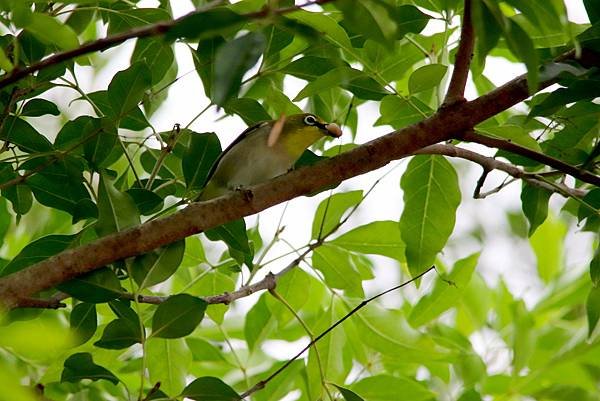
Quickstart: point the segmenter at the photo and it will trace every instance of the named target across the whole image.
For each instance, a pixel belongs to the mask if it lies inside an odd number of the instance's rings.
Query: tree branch
[[[457,137],[462,140],[481,144],[486,146],[504,150],[516,154],[520,155],[554,168],[562,172],[587,183],[600,187],[600,177],[586,170],[574,166],[552,157],[503,139],[494,138],[479,134],[472,130],[465,132]]]
[[[460,39],[453,70],[453,72],[446,96],[441,107],[443,108],[458,102],[465,101],[464,94],[473,52],[475,38],[471,14],[471,0],[465,0]]]
[[[237,191],[209,201],[194,203],[175,213],[104,237],[87,244],[65,251],[5,277],[0,278],[0,302],[10,308],[18,304],[18,299],[29,297],[43,290],[119,260],[146,253],[154,249],[233,220],[257,213],[267,208],[296,197],[309,194],[347,179],[382,167],[391,161],[411,155],[420,148],[457,137],[477,124],[529,97],[526,78],[522,75],[472,101],[456,104],[440,110],[430,117],[418,123],[390,133],[327,160],[295,170],[266,182],[251,187],[243,193]],[[554,82],[550,80],[540,83],[540,90]]]
[[[192,12],[177,19],[162,21],[96,40],[86,43],[74,49],[54,54],[40,61],[23,68],[15,68],[10,73],[2,75],[0,79],[0,89],[1,89],[22,79],[31,74],[48,68],[66,61],[71,60],[83,55],[105,50],[120,44],[130,39],[139,38],[144,38],[162,35],[175,27],[180,23],[191,16],[204,13],[220,3],[222,1],[216,1],[208,4],[199,10]],[[260,11],[241,15],[243,17],[250,19],[256,19],[263,18],[269,15],[280,15],[292,12],[314,4],[324,4],[334,0],[312,0],[299,5],[273,10],[266,8]]]
[[[482,166],[484,173],[476,185],[480,189],[489,171],[498,170],[505,172],[515,178],[524,180],[533,185],[566,196],[581,198],[587,194],[587,191],[570,187],[560,184],[551,185],[545,181],[536,178],[536,174],[529,173],[524,171],[518,167],[501,161],[466,149],[451,145],[440,144],[436,144],[418,150],[415,154],[436,154],[465,159],[476,163]]]

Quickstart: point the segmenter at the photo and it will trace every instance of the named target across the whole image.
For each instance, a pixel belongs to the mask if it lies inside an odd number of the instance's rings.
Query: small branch
[[[156,382],[154,386],[149,390],[145,398],[142,400],[140,401],[148,401],[152,399],[154,394],[158,392],[160,390],[161,382],[159,381],[160,382]]]
[[[453,72],[446,96],[442,105],[442,108],[450,106],[456,103],[465,101],[464,94],[473,52],[475,38],[471,14],[471,0],[465,0],[460,39],[453,70]]]
[[[480,188],[483,184],[482,177],[484,181],[487,175],[486,171],[499,170],[505,172],[515,178],[524,180],[533,185],[553,192],[557,192],[569,197],[581,198],[587,194],[587,191],[568,187],[562,184],[550,184],[537,175],[526,172],[515,166],[490,157],[484,156],[480,154],[466,149],[451,145],[436,144],[418,150],[415,154],[436,154],[465,159],[476,163],[482,166],[484,170],[484,174],[479,180],[477,186]]]
[[[554,168],[575,178],[593,185],[600,187],[600,177],[585,170],[579,168],[547,155],[535,151],[525,147],[503,139],[494,138],[477,133],[473,131],[467,131],[457,136],[458,139],[481,144],[490,147],[504,150],[516,154],[520,155]]]
[[[513,177],[509,179],[508,180],[508,176],[501,184],[494,188],[488,191],[484,192],[474,193],[474,198],[477,199],[484,199],[493,194],[497,193],[507,186],[514,182],[518,180],[518,179]]]
[[[61,301],[68,299],[70,295],[60,292],[48,299],[28,298],[20,298],[18,307],[23,308],[32,308],[53,309],[57,309],[66,307],[67,305]]]
[[[435,265],[431,267],[411,279],[378,294],[363,301],[331,326],[321,333],[308,343],[305,347],[278,369],[265,379],[260,381],[244,393],[240,395],[240,399],[244,399],[257,391],[262,389],[273,379],[282,372],[306,351],[321,339],[338,326],[354,314],[371,302],[376,299],[391,292],[404,287],[409,284],[419,279],[431,271],[435,269]]]
[[[0,89],[1,89],[22,79],[29,75],[66,61],[71,60],[83,55],[105,50],[120,44],[130,39],[137,38],[144,38],[162,35],[175,27],[184,20],[189,17],[196,14],[201,14],[211,9],[216,5],[220,4],[222,1],[216,1],[208,4],[201,9],[183,16],[177,19],[162,21],[96,40],[82,45],[74,49],[54,54],[45,59],[24,68],[15,68],[9,74],[4,74],[0,80]],[[267,8],[260,11],[241,15],[243,17],[250,19],[258,19],[263,18],[269,15],[280,15],[292,12],[314,4],[324,4],[334,0],[314,0],[295,6],[272,10]]]
[[[473,198],[477,199],[481,198],[480,197],[481,190],[490,171],[492,171],[487,168],[482,166],[483,170],[482,174],[478,180],[475,187],[473,195]]]

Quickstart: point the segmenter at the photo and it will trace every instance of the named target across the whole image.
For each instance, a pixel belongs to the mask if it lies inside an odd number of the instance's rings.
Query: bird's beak
[[[327,131],[327,135],[336,138],[340,137],[342,135],[342,131],[340,127],[336,124],[334,123],[330,123],[325,125],[325,127]]]

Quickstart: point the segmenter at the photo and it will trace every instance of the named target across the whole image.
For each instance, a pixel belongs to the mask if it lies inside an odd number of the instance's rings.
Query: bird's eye
[[[310,115],[309,115],[304,118],[304,123],[307,125],[311,125],[311,126],[316,124],[317,122],[316,118],[314,116]]]

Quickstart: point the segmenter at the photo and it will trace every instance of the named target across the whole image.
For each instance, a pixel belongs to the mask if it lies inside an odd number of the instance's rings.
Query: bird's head
[[[309,135],[317,133],[317,132],[321,135],[330,136],[336,138],[340,137],[342,134],[340,127],[334,123],[327,123],[320,118],[310,113],[304,113],[300,114],[297,114],[286,117],[283,129],[284,133],[298,131],[298,133]]]
[[[301,155],[302,151],[324,136],[330,136],[336,138],[341,136],[342,132],[339,126],[334,123],[327,123],[313,114],[307,113],[302,113],[289,116],[283,116],[279,119],[271,123],[271,130],[268,140],[268,146],[271,147],[278,143],[282,144],[286,148],[293,154]]]

